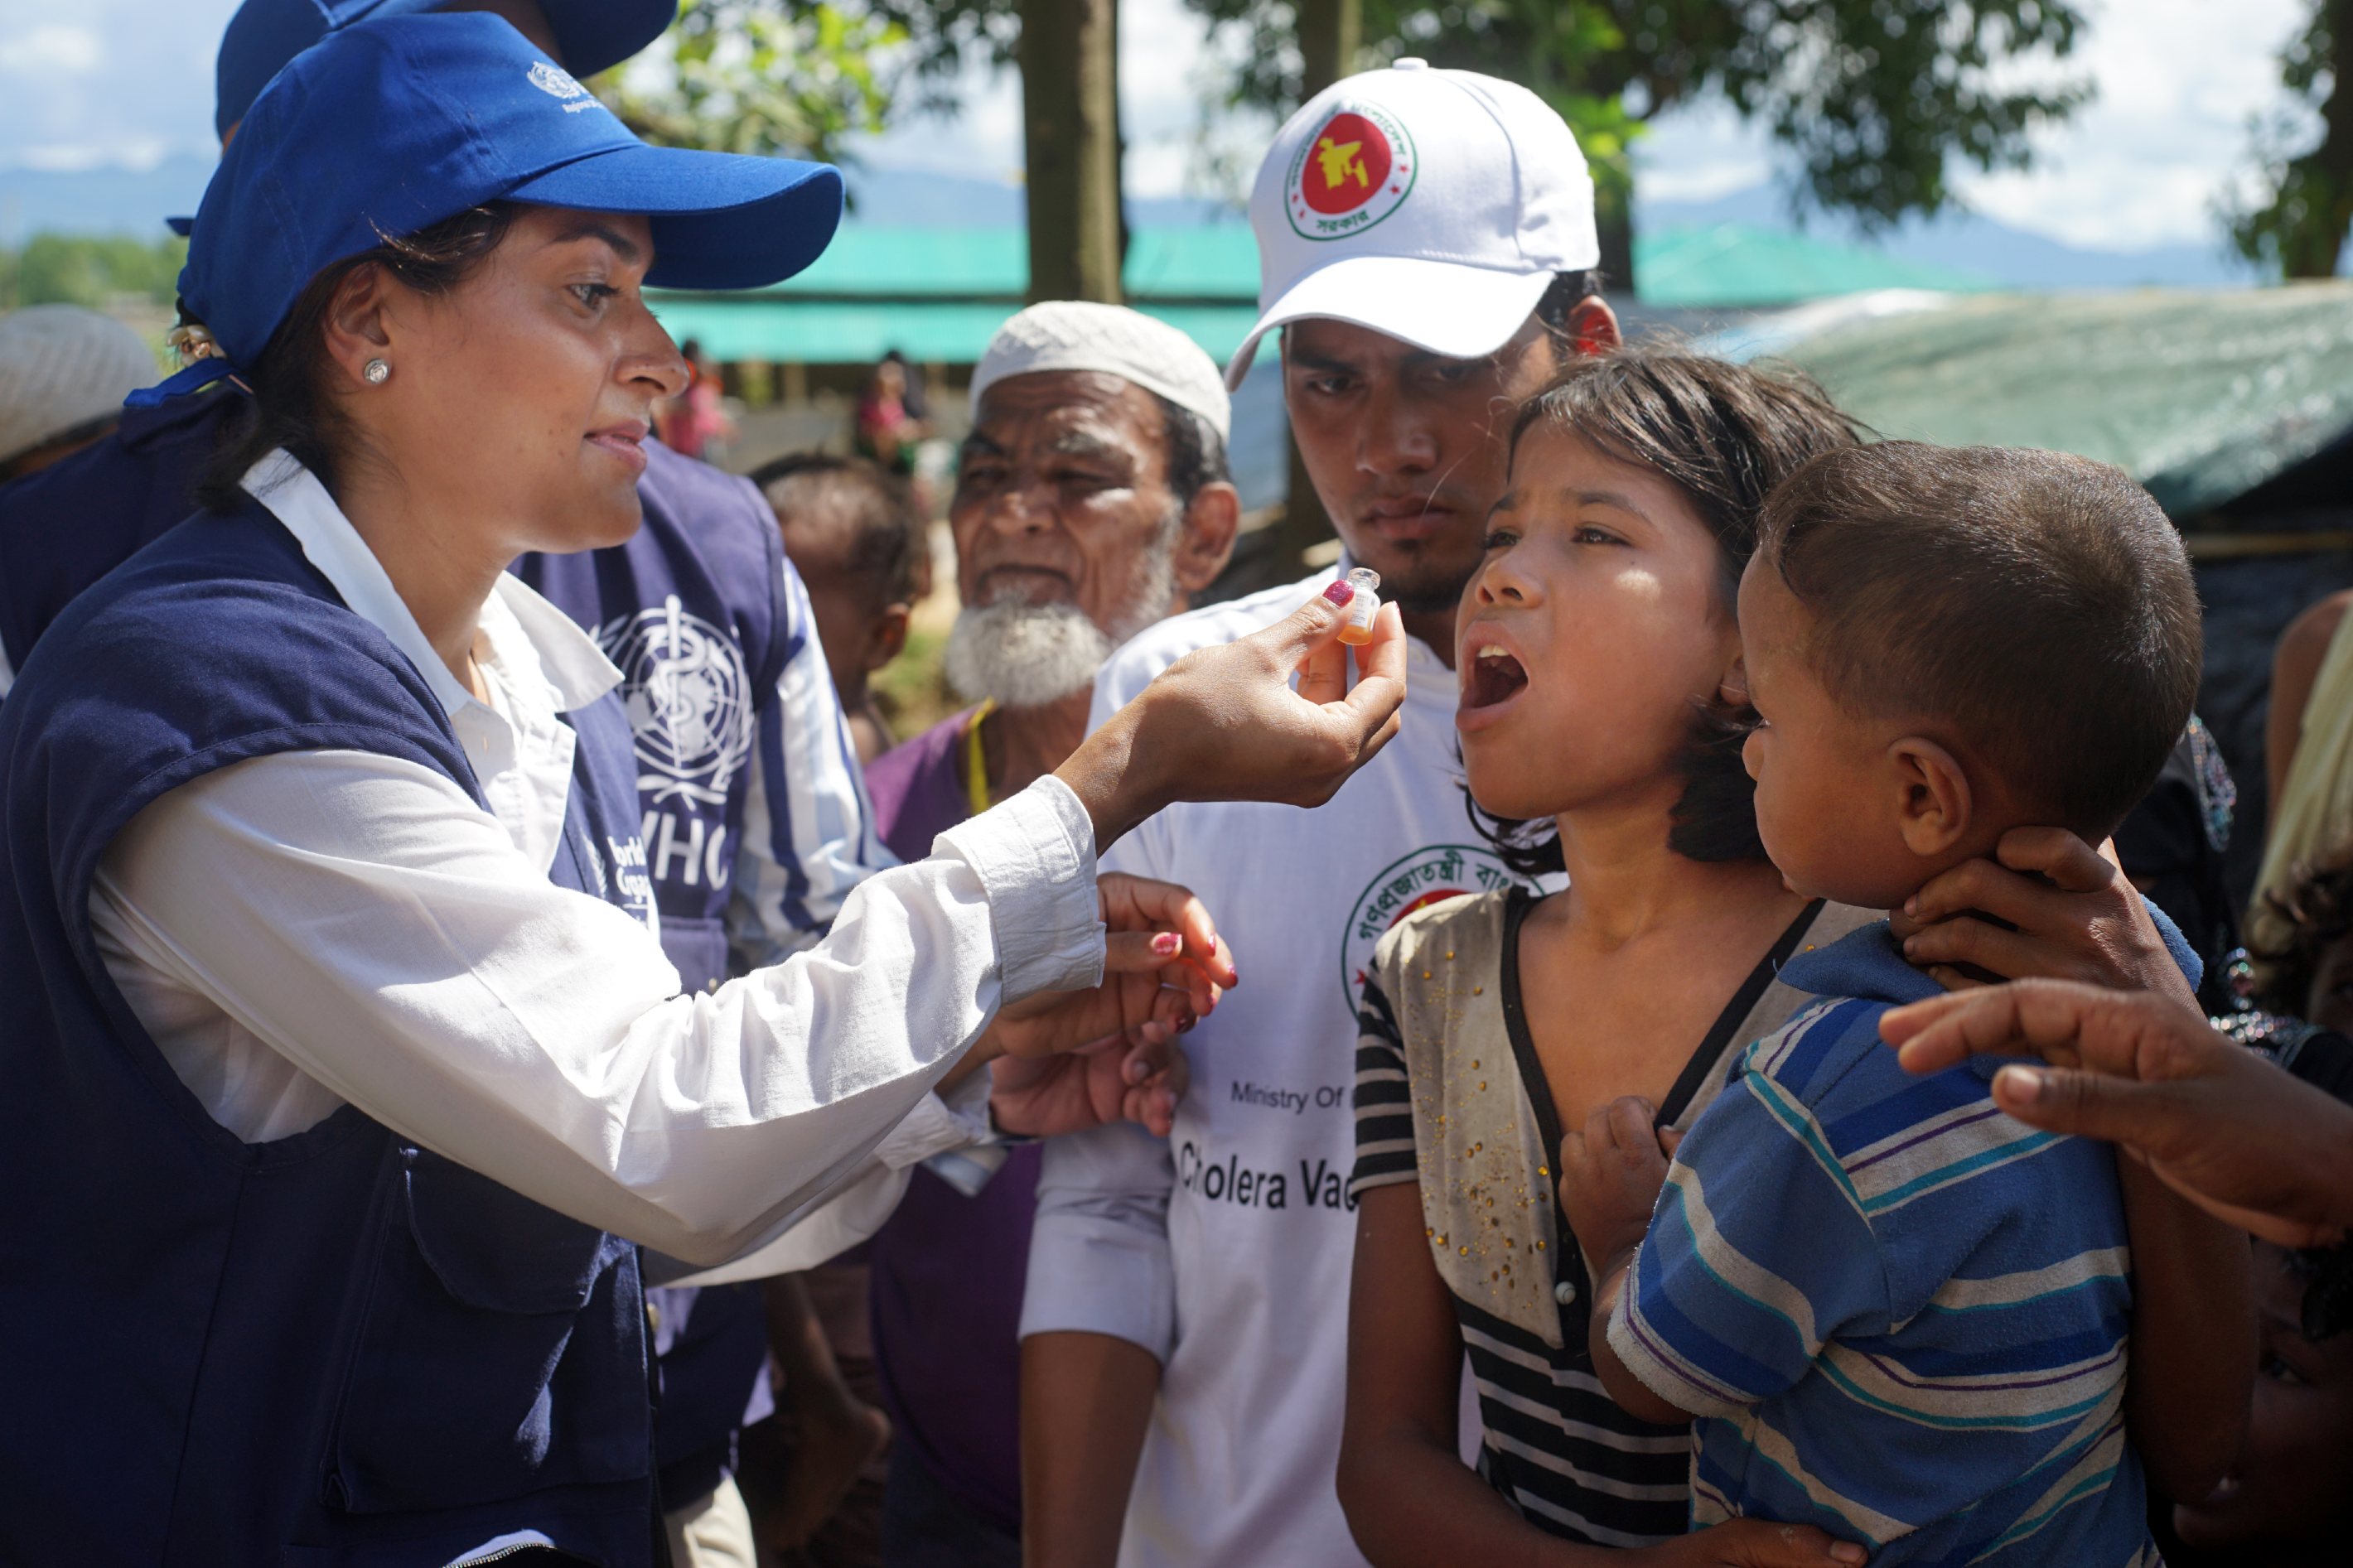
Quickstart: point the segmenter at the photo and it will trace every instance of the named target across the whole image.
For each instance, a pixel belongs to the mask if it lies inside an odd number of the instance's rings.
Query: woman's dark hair
[[[2251,956],[2258,961],[2261,982],[2258,1002],[2271,1011],[2302,1018],[2306,1012],[2311,987],[2327,951],[2353,935],[2353,841],[2295,864],[2284,889],[2262,894],[2262,902],[2281,924],[2282,932],[2275,943],[2251,942]]]
[[[1729,600],[1756,546],[1757,518],[1767,493],[1807,459],[1857,442],[1860,429],[1801,372],[1731,363],[1655,342],[1572,360],[1551,385],[1523,406],[1511,434],[1512,459],[1530,433],[1574,434],[1614,459],[1656,470],[1675,485],[1717,540],[1722,588]],[[1715,862],[1765,858],[1740,749],[1757,717],[1751,709],[1703,700],[1693,713],[1688,743],[1675,763],[1685,784],[1672,816],[1669,847],[1689,859]],[[1508,866],[1525,877],[1561,871],[1563,860],[1551,823],[1492,817],[1471,800],[1472,821]]]
[[[502,242],[518,209],[512,204],[494,203],[470,209],[409,236],[385,239],[378,247],[325,268],[306,287],[253,364],[244,367],[241,378],[252,394],[249,416],[228,426],[195,493],[199,504],[216,510],[231,510],[243,500],[240,480],[269,451],[283,447],[332,490],[352,455],[352,436],[325,392],[327,363],[320,346],[321,331],[336,290],[353,270],[367,264],[381,267],[409,289],[431,296],[448,292],[473,272]]]

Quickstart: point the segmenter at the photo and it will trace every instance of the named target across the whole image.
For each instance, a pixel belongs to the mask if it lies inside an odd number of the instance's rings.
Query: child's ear
[[[910,627],[911,605],[902,603],[885,606],[873,623],[863,658],[864,670],[870,674],[881,670],[896,658],[905,647]]]
[[[1886,753],[1894,765],[1901,795],[1898,810],[1899,826],[1908,849],[1921,858],[1939,858],[1968,835],[1973,814],[1973,799],[1966,773],[1957,758],[1942,745],[1922,736],[1907,735],[1891,743]]]
[[[1718,705],[1729,708],[1746,708],[1751,706],[1745,661],[1745,654],[1736,651],[1732,660],[1720,680],[1716,695]]]

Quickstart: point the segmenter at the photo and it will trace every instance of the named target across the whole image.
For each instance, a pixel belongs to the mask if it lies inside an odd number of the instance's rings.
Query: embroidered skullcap
[[[160,379],[155,355],[133,330],[110,317],[78,306],[45,303],[0,316],[0,463],[13,459],[120,411],[126,395]]]
[[[1087,301],[1048,301],[1024,309],[997,331],[973,376],[970,396],[976,416],[987,387],[1008,377],[1049,371],[1091,371],[1117,375],[1202,417],[1224,442],[1229,438],[1230,404],[1220,371],[1204,350],[1178,329],[1129,308]]]

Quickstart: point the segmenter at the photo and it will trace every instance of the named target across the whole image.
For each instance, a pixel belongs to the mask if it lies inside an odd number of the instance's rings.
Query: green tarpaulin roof
[[[1026,237],[1020,228],[869,227],[852,221],[808,271],[771,289],[731,294],[660,294],[655,309],[676,338],[697,337],[708,353],[722,361],[859,363],[895,347],[919,362],[968,363],[976,360],[997,326],[1020,305],[1028,282]],[[1899,261],[1869,250],[1736,225],[1638,236],[1636,252],[1643,303],[1674,309],[1773,305],[1881,288],[1968,289],[1986,286],[1971,274]],[[1259,258],[1248,226],[1237,221],[1180,228],[1142,228],[1132,233],[1124,281],[1132,304],[1184,330],[1219,361],[1229,355],[1254,323]]]
[[[2353,282],[2318,282],[2256,289],[2202,292],[2168,291],[1957,298],[1935,309],[1834,328],[1780,351],[1817,376],[1839,403],[1883,435],[1957,444],[2032,446],[2068,450],[2116,464],[2138,479],[2178,518],[2221,506],[2338,441],[2353,429]]]

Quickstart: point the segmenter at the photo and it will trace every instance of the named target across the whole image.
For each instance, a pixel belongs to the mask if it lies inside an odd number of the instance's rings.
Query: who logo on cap
[[[1588,270],[1599,261],[1591,177],[1574,136],[1559,115],[1526,89],[1477,73],[1435,69],[1411,58],[1335,83],[1300,110],[1282,126],[1260,169],[1250,209],[1261,267],[1261,317],[1227,367],[1227,384],[1238,388],[1263,336],[1294,320],[1332,319],[1356,324],[1448,357],[1471,358],[1493,353],[1520,331],[1557,273]]]

